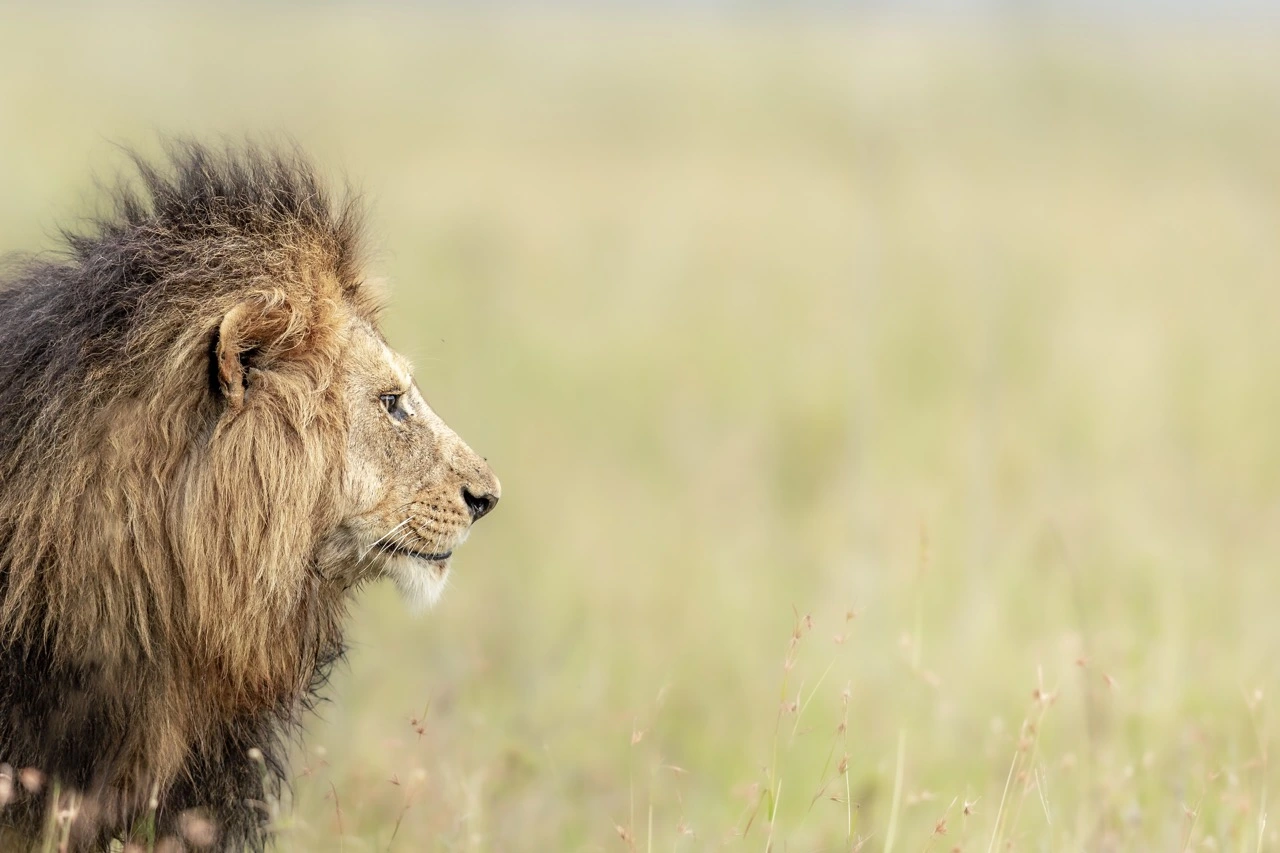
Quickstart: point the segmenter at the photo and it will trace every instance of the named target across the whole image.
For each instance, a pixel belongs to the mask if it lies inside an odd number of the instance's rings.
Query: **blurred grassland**
[[[290,135],[371,199],[378,269],[393,285],[385,326],[436,407],[499,471],[505,498],[457,558],[451,591],[426,619],[407,614],[388,587],[368,590],[355,610],[350,659],[298,756],[294,804],[282,814],[283,850],[566,850],[841,849],[986,850],[1278,849],[1275,767],[1280,624],[1280,39],[1258,31],[889,25],[865,20],[515,14],[501,18],[328,4],[312,7],[6,6],[0,33],[0,250],[49,248],[54,228],[93,206],[92,172],[108,179],[123,163],[111,140],[157,150],[155,133]]]

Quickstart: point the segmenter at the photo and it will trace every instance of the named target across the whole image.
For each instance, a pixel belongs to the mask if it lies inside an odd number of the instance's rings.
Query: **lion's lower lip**
[[[384,544],[379,546],[381,550],[389,553],[429,562],[443,562],[451,557],[452,551],[440,553],[430,553],[422,552],[401,546]]]

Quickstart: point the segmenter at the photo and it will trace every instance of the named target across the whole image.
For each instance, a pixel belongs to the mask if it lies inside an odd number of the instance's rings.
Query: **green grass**
[[[153,132],[287,132],[366,191],[394,300],[386,325],[394,344],[414,358],[427,397],[502,476],[504,500],[459,555],[451,591],[428,618],[412,618],[385,587],[362,596],[351,628],[352,656],[297,756],[295,796],[282,815],[283,850],[881,850],[1256,850],[1278,846],[1275,695],[1280,640],[1280,118],[1280,41],[1247,31],[1091,33],[762,20],[512,18],[504,22],[333,5],[205,12],[147,7],[65,14],[10,8],[0,42],[0,249],[33,249],[93,198],[88,169],[109,176],[122,163],[108,139],[154,144]]]

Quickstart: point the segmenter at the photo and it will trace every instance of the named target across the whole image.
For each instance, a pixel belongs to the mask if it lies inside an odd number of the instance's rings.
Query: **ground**
[[[379,269],[394,287],[387,333],[414,360],[427,398],[500,473],[504,499],[461,551],[444,601],[424,619],[408,614],[388,587],[369,591],[354,613],[351,657],[297,754],[295,795],[280,808],[281,850],[704,850],[864,850],[1275,849],[1279,781],[1272,766],[1280,629],[1280,334],[1280,42],[1257,29],[1049,26],[1028,18],[997,26],[699,15],[501,18],[334,5],[246,7],[215,14],[160,6],[7,11],[0,51],[0,249],[48,248],[55,224],[90,207],[89,168],[108,178],[123,162],[109,140],[154,144],[153,132],[287,132],[371,199]]]

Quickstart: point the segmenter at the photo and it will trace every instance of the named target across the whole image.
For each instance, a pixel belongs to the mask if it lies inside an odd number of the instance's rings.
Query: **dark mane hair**
[[[257,807],[284,779],[282,743],[342,650],[343,600],[320,586],[309,563],[312,531],[333,520],[332,484],[343,439],[334,386],[342,317],[376,318],[376,298],[363,280],[359,205],[330,198],[315,170],[298,151],[249,146],[219,150],[181,140],[169,144],[167,165],[158,169],[134,155],[138,179],[113,190],[110,212],[66,238],[60,255],[21,262],[0,286],[0,764],[39,769],[79,796],[71,849],[96,849],[128,835],[150,815],[159,834],[178,834],[184,813],[195,808],[216,823],[223,848],[263,847],[265,814]],[[51,802],[47,791],[0,808],[0,840],[7,826],[32,837]],[[273,400],[247,404],[247,375],[271,367]]]

